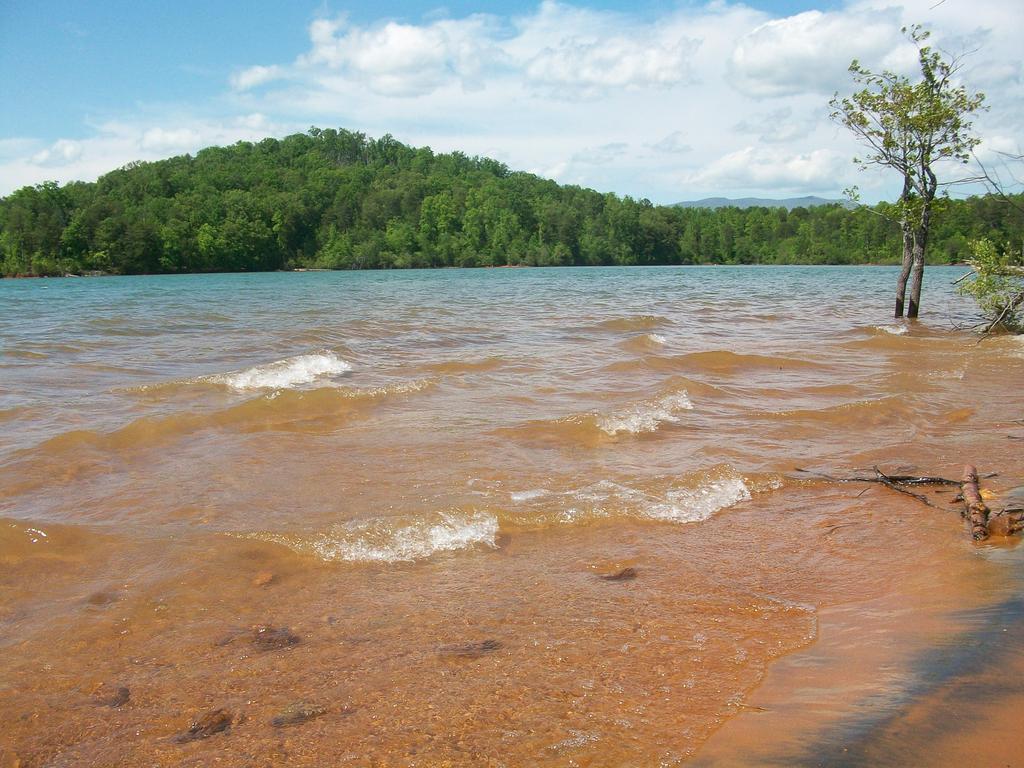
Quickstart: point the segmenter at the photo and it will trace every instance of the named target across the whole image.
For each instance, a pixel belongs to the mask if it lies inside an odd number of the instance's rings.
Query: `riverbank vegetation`
[[[45,184],[20,189],[0,201],[0,272],[6,276],[100,272],[119,274],[273,270],[303,268],[335,269],[531,265],[808,264],[899,263],[902,251],[901,231],[887,203],[850,209],[837,205],[809,208],[683,209],[561,184],[512,170],[496,160],[409,147],[388,136],[375,140],[351,131],[312,128],[308,133],[206,150],[157,162],[129,164],[91,183]],[[1017,243],[1024,239],[1024,212],[999,197],[987,196],[939,201],[930,236],[929,260],[936,264],[969,259],[972,239]]]

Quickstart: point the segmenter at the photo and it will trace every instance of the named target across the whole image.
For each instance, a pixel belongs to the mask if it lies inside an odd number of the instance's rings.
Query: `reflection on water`
[[[792,759],[841,742],[872,761],[917,705],[926,714],[943,665],[926,654],[951,632],[971,633],[963,608],[975,605],[986,633],[1021,592],[1004,574],[1018,566],[1016,550],[997,563],[966,541],[958,520],[875,489],[838,487],[791,477],[794,466],[844,471],[876,465],[954,476],[964,459],[1000,473],[989,485],[999,495],[1019,483],[1023,463],[1008,437],[1020,433],[1021,399],[1006,382],[1024,380],[1024,345],[1006,337],[982,344],[948,326],[969,310],[948,286],[958,271],[931,269],[924,305],[938,319],[919,324],[886,324],[893,272],[868,268],[685,268],[266,274],[5,282],[0,284],[0,706],[5,713],[0,745],[27,765],[129,764],[462,765],[672,765],[696,759],[723,764]],[[175,740],[195,718],[218,708],[218,733]]]

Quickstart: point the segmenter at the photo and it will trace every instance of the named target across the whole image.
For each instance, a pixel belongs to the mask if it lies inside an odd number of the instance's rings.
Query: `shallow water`
[[[918,689],[906,683],[937,638],[961,627],[963,607],[995,606],[1018,596],[1016,548],[970,545],[959,519],[874,487],[837,486],[796,477],[795,466],[849,474],[872,466],[957,477],[965,459],[993,472],[994,507],[1020,483],[1024,349],[1018,338],[977,339],[955,327],[970,321],[970,307],[949,287],[961,270],[929,269],[921,324],[890,319],[894,271],[886,268],[750,268],[574,269],[212,275],[0,282],[0,710],[6,711],[6,745],[26,765],[200,764],[393,765],[670,765],[695,760],[742,764],[762,737],[731,753],[711,734],[745,731],[753,695],[790,714],[768,730],[775,744],[817,750],[892,691]],[[799,659],[809,659],[837,689],[834,705],[796,700]],[[220,706],[236,718],[229,731],[185,744],[171,740],[203,712]],[[286,707],[303,702],[325,710],[309,722],[280,728],[269,722]],[[255,627],[288,628],[298,642],[264,652],[256,639]],[[103,704],[122,686],[131,697],[117,706]]]

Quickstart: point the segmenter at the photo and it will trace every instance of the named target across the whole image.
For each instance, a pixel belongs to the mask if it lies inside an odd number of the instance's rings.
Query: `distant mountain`
[[[746,198],[733,199],[718,197],[707,198],[694,201],[686,201],[673,204],[673,207],[690,208],[705,208],[714,209],[726,207],[734,207],[742,209],[755,207],[778,208],[784,208],[791,210],[796,207],[811,207],[825,205],[837,204],[848,206],[849,202],[841,199],[829,199],[812,196],[805,196],[796,198],[778,199]]]

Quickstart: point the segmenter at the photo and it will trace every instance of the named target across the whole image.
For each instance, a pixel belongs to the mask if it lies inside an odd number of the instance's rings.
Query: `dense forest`
[[[885,217],[887,204],[850,210],[838,205],[811,208],[683,209],[557,183],[513,170],[494,160],[409,147],[388,136],[378,139],[343,130],[313,128],[306,134],[213,148],[157,162],[129,164],[91,183],[45,184],[21,189],[0,200],[0,270],[6,276],[100,272],[125,274],[325,268],[340,269],[516,265],[795,264],[891,263],[898,259],[901,246],[898,227]],[[983,236],[997,242],[1024,240],[1024,216],[1019,208],[990,197],[944,202],[933,227],[929,260],[941,264],[964,259],[970,239]]]

